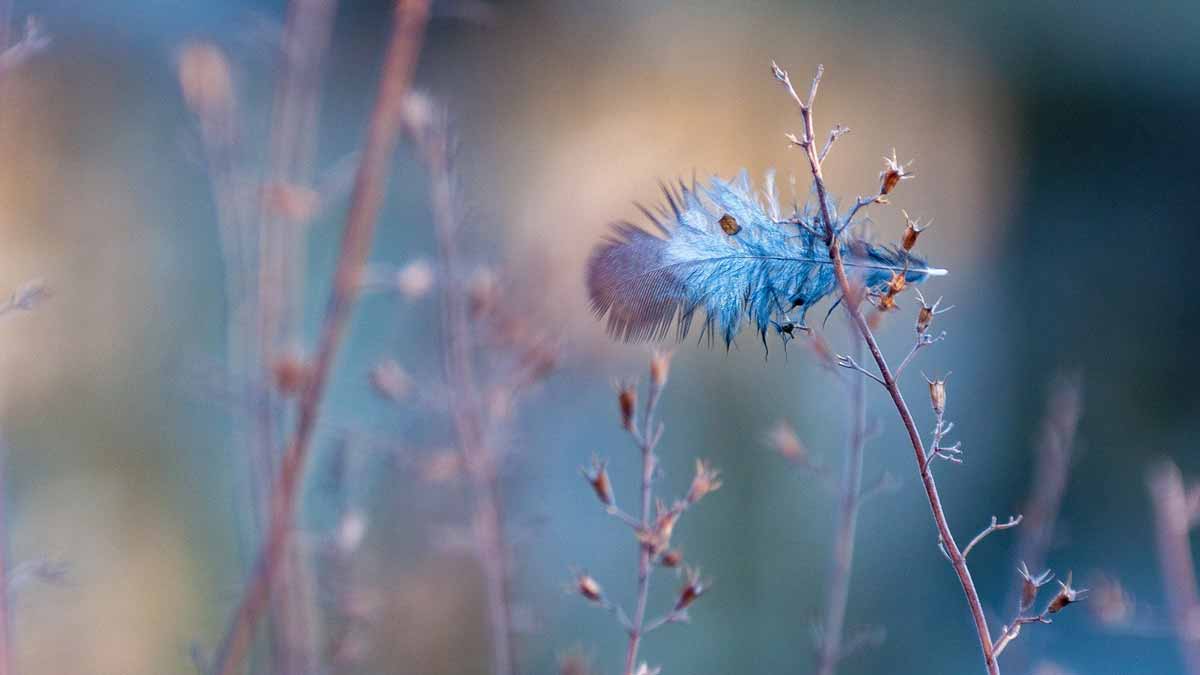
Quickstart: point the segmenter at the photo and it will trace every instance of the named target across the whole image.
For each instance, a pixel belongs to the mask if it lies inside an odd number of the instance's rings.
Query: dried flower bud
[[[887,286],[887,293],[889,296],[893,296],[903,291],[907,284],[906,273],[903,271],[894,272]]]
[[[462,455],[458,452],[453,450],[441,450],[431,454],[422,462],[420,474],[423,480],[430,483],[444,483],[458,478],[464,468]]]
[[[594,456],[592,457],[590,470],[581,468],[581,472],[592,487],[599,500],[606,506],[613,506],[615,502],[606,468],[606,463]]]
[[[311,372],[311,366],[301,353],[297,350],[291,350],[278,357],[272,365],[272,373],[276,389],[286,396],[294,396],[299,394],[307,385]]]
[[[910,251],[915,247],[919,235],[931,225],[932,221],[922,227],[919,222],[910,218],[906,211],[901,210],[904,218],[905,218],[906,226],[902,239],[902,248],[906,251]]]
[[[485,313],[493,307],[498,293],[498,281],[493,271],[487,268],[480,268],[472,276],[468,284],[467,291],[470,312],[474,315]]]
[[[933,379],[925,378],[929,386],[929,390],[932,410],[938,415],[944,414],[946,402],[946,394],[945,383],[949,373],[941,379]]]
[[[1082,599],[1088,589],[1075,589],[1071,587],[1072,579],[1072,575],[1070,571],[1065,582],[1059,580],[1060,590],[1047,606],[1046,611],[1051,614],[1057,613],[1070,604]]]
[[[719,478],[720,472],[711,468],[705,460],[697,460],[694,478],[686,497],[686,501],[690,504],[694,504],[710,493],[720,488],[722,484]]]
[[[573,649],[559,656],[558,663],[558,675],[591,675],[592,671],[592,667],[590,659],[578,647]]]
[[[412,389],[412,379],[398,362],[392,359],[388,359],[378,364],[371,370],[369,378],[372,387],[380,396],[393,401],[399,401],[405,398]]]
[[[677,568],[683,561],[683,555],[678,549],[671,549],[664,552],[660,557],[658,561],[660,566],[668,568]]]
[[[682,513],[682,507],[674,507],[668,508],[661,500],[657,504],[657,516],[651,530],[642,530],[637,533],[637,539],[652,553],[658,553],[668,548],[674,527]]]
[[[1118,627],[1130,624],[1134,616],[1135,604],[1133,599],[1118,580],[1106,577],[1102,577],[1091,593],[1089,607],[1100,622],[1108,626]]]
[[[603,592],[601,587],[596,580],[585,572],[581,572],[577,576],[575,584],[576,591],[583,597],[591,602],[603,602]]]
[[[927,332],[931,326],[934,315],[933,308],[927,304],[923,304],[919,310],[916,325],[916,330],[918,334],[923,334]]]
[[[697,569],[688,569],[686,572],[686,581],[681,589],[673,611],[679,612],[687,608],[696,600],[707,591],[707,582],[701,580],[699,570]]]
[[[223,52],[211,43],[197,41],[184,45],[179,53],[177,74],[184,99],[193,112],[206,123],[223,124],[228,122],[233,100],[233,85],[229,65]]]
[[[344,555],[352,554],[359,546],[365,536],[367,525],[367,520],[364,514],[356,510],[352,510],[343,516],[337,530],[336,540],[339,551]]]
[[[892,156],[883,158],[885,163],[884,169],[880,175],[881,184],[880,189],[880,195],[888,195],[901,181],[913,177],[912,173],[908,171],[908,165],[901,165],[897,159],[895,149],[893,149]]]
[[[791,461],[805,461],[808,455],[807,449],[800,440],[793,429],[788,423],[780,421],[768,435],[768,443],[780,454]]]
[[[305,223],[312,219],[320,205],[320,195],[311,188],[284,182],[273,182],[263,186],[261,196],[264,206],[268,213],[282,218],[292,223]]]
[[[395,277],[395,284],[398,292],[410,301],[419,299],[427,294],[433,286],[434,280],[434,272],[430,263],[424,259],[418,259],[410,262],[397,271]]]
[[[812,339],[808,341],[808,345],[820,363],[824,366],[831,369],[836,366],[836,356],[824,335],[815,329],[811,329],[808,333]]]
[[[431,98],[425,93],[417,91],[411,91],[405,97],[401,107],[401,119],[405,126],[408,133],[412,135],[419,135],[429,128],[435,117],[436,107]]]
[[[875,305],[880,314],[897,308],[897,305],[894,294],[890,293],[886,293],[877,297]]]
[[[650,363],[650,381],[653,386],[661,389],[667,383],[672,355],[668,352],[655,350],[652,355]]]
[[[718,223],[724,233],[730,236],[734,236],[740,232],[742,228],[731,214],[726,213],[719,219]]]
[[[885,312],[882,310],[868,314],[867,319],[869,328],[873,331],[878,331],[879,328],[885,316]]]
[[[1053,578],[1053,573],[1048,569],[1040,575],[1034,575],[1030,573],[1025,563],[1023,562],[1019,566],[1018,571],[1022,581],[1020,600],[1020,612],[1025,612],[1031,608],[1036,600],[1039,589]]]
[[[618,403],[623,427],[631,433],[635,432],[635,412],[637,401],[637,393],[633,383],[621,383],[618,389]]]

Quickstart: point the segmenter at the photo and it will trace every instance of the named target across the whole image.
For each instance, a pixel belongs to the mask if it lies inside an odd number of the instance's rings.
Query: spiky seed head
[[[635,413],[637,402],[637,394],[636,389],[632,383],[628,382],[623,382],[618,387],[618,402],[622,425],[625,429],[631,433],[635,432]]]
[[[939,379],[931,379],[926,377],[929,388],[931,407],[935,414],[940,415],[944,413],[947,397],[945,384],[946,382],[946,377]]]
[[[679,612],[687,608],[703,595],[707,590],[708,583],[701,579],[700,573],[698,569],[690,568],[686,570],[686,579],[685,583],[681,588],[675,605],[673,611]]]
[[[652,355],[650,363],[650,376],[651,384],[658,388],[662,388],[667,383],[672,355],[669,351],[655,350]]]
[[[697,460],[693,481],[686,497],[686,501],[690,504],[694,504],[710,493],[720,488],[722,484],[719,479],[720,471],[712,469],[705,460]]]
[[[606,462],[596,457],[592,457],[591,470],[585,469],[580,469],[591,486],[598,499],[606,506],[613,506],[615,502],[608,473],[606,469]]]
[[[1040,587],[1049,582],[1054,576],[1050,570],[1045,571],[1039,575],[1033,575],[1028,569],[1025,563],[1022,561],[1018,569],[1022,585],[1020,599],[1020,612],[1026,612],[1031,608],[1036,600]]]
[[[1068,605],[1081,600],[1088,589],[1076,589],[1072,587],[1072,575],[1070,571],[1065,582],[1059,580],[1060,590],[1047,606],[1047,612],[1051,614],[1057,613],[1063,609]]]
[[[900,163],[897,158],[895,149],[893,148],[891,157],[884,157],[884,169],[880,175],[881,184],[880,189],[880,195],[889,195],[902,180],[910,179],[914,175],[908,169],[908,165]]]

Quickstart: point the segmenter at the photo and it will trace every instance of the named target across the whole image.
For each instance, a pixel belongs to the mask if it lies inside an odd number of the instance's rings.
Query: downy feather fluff
[[[597,247],[589,259],[586,280],[593,310],[607,321],[609,333],[628,341],[662,339],[675,324],[679,340],[686,336],[698,310],[705,311],[702,333],[711,338],[718,332],[728,347],[747,318],[764,340],[772,324],[779,330],[793,322],[802,327],[806,310],[838,289],[825,239],[815,233],[825,231],[817,210],[796,208],[786,220],[781,217],[770,173],[762,197],[754,194],[745,170],[730,182],[714,177],[705,185],[663,187],[667,203],[657,215],[642,207],[659,233],[655,234],[627,222],[614,225],[614,232]],[[910,284],[946,272],[928,267],[924,260],[895,247],[876,245],[846,232],[841,244],[846,270],[868,288],[878,288],[896,272],[904,270]]]

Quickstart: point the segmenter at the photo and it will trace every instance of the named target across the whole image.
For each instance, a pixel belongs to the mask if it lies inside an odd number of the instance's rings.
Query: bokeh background
[[[636,551],[627,531],[601,513],[576,469],[595,452],[608,457],[620,502],[634,503],[637,454],[617,425],[612,379],[643,374],[649,348],[611,343],[586,306],[583,261],[610,221],[640,218],[632,202],[657,203],[657,180],[775,168],[804,177],[800,156],[782,138],[800,122],[766,67],[775,58],[803,82],[819,62],[826,65],[817,123],[850,125],[825,168],[831,186],[847,199],[875,188],[881,156],[895,147],[918,175],[872,215],[881,238],[900,235],[899,207],[936,222],[920,249],[950,273],[925,289],[957,307],[939,322],[950,338],[920,356],[919,370],[952,373],[949,410],[968,462],[938,467],[943,498],[960,539],[1021,508],[1029,492],[1045,392],[1059,370],[1081,373],[1086,407],[1049,565],[1086,587],[1102,576],[1119,579],[1136,600],[1136,622],[1112,628],[1082,610],[1027,632],[1006,656],[1006,672],[1119,674],[1183,672],[1164,618],[1145,475],[1152,460],[1168,456],[1199,477],[1198,306],[1190,277],[1200,236],[1193,200],[1200,113],[1200,4],[1038,3],[542,2],[462,7],[438,2],[416,83],[448,108],[457,138],[471,259],[505,268],[536,269],[517,298],[564,342],[561,369],[521,407],[503,477],[514,551],[522,672],[554,673],[559,653],[574,647],[593,657],[598,673],[619,671],[625,641],[613,619],[563,591],[572,564],[584,566],[617,598],[631,598]],[[211,646],[237,597],[246,560],[229,401],[210,384],[225,362],[224,268],[205,168],[196,160],[195,129],[176,82],[176,51],[187,39],[210,39],[230,54],[250,144],[265,138],[281,2],[15,1],[15,16],[39,15],[54,44],[11,76],[0,101],[0,287],[43,276],[56,292],[51,302],[0,326],[0,409],[8,455],[6,495],[13,560],[66,560],[66,583],[25,587],[15,599],[14,637],[20,673],[190,673],[190,645]],[[685,518],[676,541],[717,580],[686,626],[670,626],[646,640],[643,656],[669,673],[811,673],[811,628],[825,599],[834,499],[820,481],[772,452],[763,437],[780,419],[791,423],[809,450],[837,467],[846,409],[837,384],[798,343],[765,359],[756,337],[744,334],[733,351],[680,343],[662,412],[664,488],[684,491],[696,455],[723,468],[724,487]],[[436,298],[401,304],[373,295],[361,303],[322,420],[303,524],[313,537],[329,526],[321,491],[323,460],[346,434],[365,439],[359,458],[371,529],[364,549],[384,612],[359,673],[486,673],[486,635],[478,566],[442,543],[467,514],[458,487],[426,481],[405,459],[451,441],[445,422],[384,404],[372,395],[365,376],[378,360],[392,356],[423,382],[437,380],[440,340]],[[871,391],[870,408],[883,433],[867,447],[866,480],[888,471],[904,480],[899,490],[868,503],[862,514],[847,625],[886,627],[886,642],[848,658],[841,673],[966,673],[980,670],[978,648],[956,580],[942,557],[901,429],[881,392]],[[331,168],[360,142],[386,38],[388,1],[342,1],[325,70],[318,166]],[[399,264],[434,254],[424,174],[408,149],[399,152],[373,259]],[[998,533],[972,556],[976,580],[990,611],[1000,612],[1015,580],[1014,537]],[[322,304],[345,204],[336,205],[312,227],[311,311]],[[901,355],[911,340],[909,317],[893,317],[881,331],[888,352]],[[904,384],[911,400],[922,402],[924,386],[914,369]],[[829,340],[844,347],[846,332],[831,320]],[[667,605],[670,582],[659,581],[655,603]]]

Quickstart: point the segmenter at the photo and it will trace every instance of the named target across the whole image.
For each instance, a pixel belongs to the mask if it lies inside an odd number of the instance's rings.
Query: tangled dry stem
[[[380,91],[370,121],[340,249],[331,296],[325,313],[312,373],[300,396],[296,427],[282,459],[271,497],[271,514],[266,541],[210,670],[211,674],[234,675],[245,661],[258,621],[262,618],[287,550],[295,514],[296,499],[328,379],[360,287],[360,279],[372,241],[376,217],[383,200],[392,155],[400,133],[402,104],[409,86],[429,10],[428,0],[401,0],[395,10],[393,30],[382,71]]]

